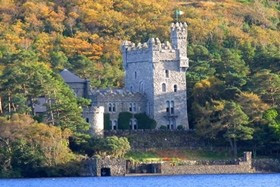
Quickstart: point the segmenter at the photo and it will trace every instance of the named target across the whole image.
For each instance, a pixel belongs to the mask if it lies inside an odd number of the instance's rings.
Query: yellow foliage
[[[67,54],[71,55],[71,56],[76,54],[83,55],[87,57],[92,60],[98,60],[102,54],[102,47],[103,46],[92,43],[90,43],[84,40],[76,38],[67,37],[63,39],[62,38],[61,45],[62,47]]]

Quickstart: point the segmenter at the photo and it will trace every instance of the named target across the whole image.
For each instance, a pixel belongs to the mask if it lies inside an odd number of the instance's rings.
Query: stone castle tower
[[[186,77],[185,72],[189,66],[187,54],[187,23],[177,23],[171,25],[171,44],[168,42],[162,43],[158,38],[154,39],[154,38],[149,39],[147,43],[140,43],[136,45],[130,41],[126,41],[122,43],[123,65],[125,72],[125,89],[135,93],[138,92],[142,93],[147,99],[146,108],[145,110],[148,115],[157,121],[158,127],[162,125],[167,127],[169,129],[174,129],[180,125],[184,126],[187,130],[189,128],[188,123],[187,107],[186,84]]]

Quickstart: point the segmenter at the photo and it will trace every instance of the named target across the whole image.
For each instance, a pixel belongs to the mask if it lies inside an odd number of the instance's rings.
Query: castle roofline
[[[66,69],[64,69],[64,70],[60,72],[61,77],[63,78],[66,83],[82,83],[86,81],[85,79],[82,79],[73,73]]]
[[[90,91],[90,95],[97,95],[108,96],[112,95],[129,96],[135,96],[142,95],[142,96],[144,95],[138,92],[133,92],[123,89],[94,89]]]

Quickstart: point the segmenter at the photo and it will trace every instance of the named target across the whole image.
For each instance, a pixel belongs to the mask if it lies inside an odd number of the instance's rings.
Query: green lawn
[[[194,160],[222,160],[231,159],[232,157],[226,153],[224,152],[218,152],[199,150],[176,150],[168,149],[166,150],[162,150],[142,151],[130,151],[130,152],[126,154],[125,158],[128,159],[132,159],[136,161],[143,162],[149,162],[168,161],[173,161]]]

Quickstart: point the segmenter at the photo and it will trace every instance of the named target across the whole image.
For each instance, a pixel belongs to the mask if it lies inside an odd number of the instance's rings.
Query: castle
[[[167,42],[163,43],[157,38],[151,38],[145,43],[136,45],[129,41],[124,41],[121,47],[123,60],[123,67],[125,71],[125,87],[122,89],[99,89],[95,90],[90,88],[88,81],[80,78],[67,70],[62,70],[61,75],[64,80],[73,90],[77,96],[90,99],[92,102],[90,107],[84,108],[83,115],[88,123],[90,123],[94,132],[102,131],[104,127],[103,120],[104,113],[110,114],[110,120],[112,129],[118,129],[118,117],[120,112],[129,112],[134,114],[139,113],[145,113],[157,122],[157,128],[164,126],[170,129],[176,129],[179,125],[187,129],[189,128],[187,110],[186,81],[186,77],[185,73],[189,65],[187,54],[187,23],[177,23],[171,25],[171,43]],[[137,119],[131,119],[130,126],[131,129],[137,129]]]

